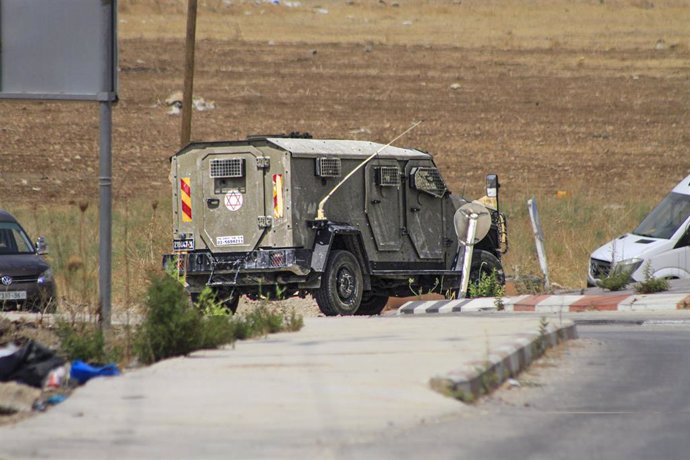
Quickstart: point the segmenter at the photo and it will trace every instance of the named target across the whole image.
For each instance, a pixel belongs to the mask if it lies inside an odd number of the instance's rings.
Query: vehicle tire
[[[354,313],[357,315],[379,315],[382,311],[389,300],[389,296],[382,295],[375,295],[370,291],[364,293],[361,300],[359,309]]]
[[[352,315],[356,313],[359,307],[363,292],[363,281],[362,272],[358,262],[354,255],[348,251],[342,250],[333,250],[330,255],[321,280],[321,287],[313,294],[320,309],[326,316],[347,315]]]

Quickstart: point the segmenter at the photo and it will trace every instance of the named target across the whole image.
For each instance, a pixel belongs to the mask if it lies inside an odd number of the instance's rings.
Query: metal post
[[[181,135],[180,140],[181,148],[189,143],[191,136],[192,106],[193,94],[194,62],[197,7],[197,0],[188,0],[187,25],[186,34],[185,71],[184,78],[184,82]]]
[[[99,219],[99,302],[101,327],[106,330],[111,326],[111,275],[112,237],[112,159],[111,155],[112,139],[112,102],[108,99],[99,102],[100,112],[100,142],[99,165],[99,188],[100,196]]]
[[[541,224],[535,197],[528,200],[528,208],[535,240],[535,243],[540,266],[544,276],[544,287],[548,293],[551,289],[548,266],[544,244],[544,235]]]
[[[467,239],[465,243],[465,248],[463,260],[463,265],[461,277],[461,286],[459,298],[462,299],[466,297],[469,282],[474,243],[475,243],[477,224],[479,214],[472,212],[469,216],[468,232]]]

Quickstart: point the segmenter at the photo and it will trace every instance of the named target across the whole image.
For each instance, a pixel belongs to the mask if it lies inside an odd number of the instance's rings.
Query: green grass
[[[8,208],[20,221],[34,241],[41,235],[46,237],[49,249],[47,258],[53,269],[58,290],[59,302],[63,308],[69,310],[91,308],[97,304],[99,243],[97,202],[84,202],[61,206],[41,207],[19,206]],[[160,267],[161,255],[171,249],[171,219],[169,213],[170,206],[169,199],[134,200],[113,203],[113,246],[112,293],[114,307],[125,309],[143,304],[148,270]]]
[[[537,195],[536,197],[544,234],[550,281],[555,285],[570,288],[585,288],[590,253],[595,249],[610,240],[634,229],[648,211],[656,204],[656,200],[648,199],[639,196],[613,202],[604,200],[586,191],[574,191],[564,198],[558,198],[554,195]],[[507,215],[510,250],[503,260],[507,276],[542,276],[537,257],[534,238],[526,203],[530,196],[502,197],[502,209]]]
[[[570,288],[585,288],[589,255],[594,249],[611,239],[634,228],[657,200],[633,197],[625,201],[609,202],[595,196],[587,190],[570,192],[566,198],[558,198],[554,195],[536,195],[545,237],[545,243],[551,283]],[[15,206],[8,209],[20,220],[33,239],[43,234],[48,241],[50,253],[47,258],[53,267],[58,288],[59,303],[63,311],[78,308],[94,309],[97,304],[98,264],[98,210],[95,200],[85,208],[77,203],[61,206],[41,207]],[[171,234],[170,199],[166,197],[115,202],[113,209],[113,310],[126,310],[144,305],[147,271],[159,268],[162,254],[171,250]],[[507,215],[510,248],[503,260],[506,276],[541,277],[526,203],[529,196],[501,196],[501,208]]]

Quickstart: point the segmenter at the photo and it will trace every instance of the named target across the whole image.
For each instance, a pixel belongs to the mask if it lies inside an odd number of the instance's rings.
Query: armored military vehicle
[[[173,186],[173,252],[164,256],[164,264],[176,263],[193,297],[209,285],[233,312],[242,294],[252,299],[313,295],[324,315],[380,314],[390,296],[406,296],[430,292],[452,293],[458,290],[462,266],[457,257],[462,253],[454,227],[454,214],[469,201],[450,193],[431,155],[418,150],[356,140],[324,140],[286,136],[264,137],[258,136],[238,141],[190,143],[171,158],[171,179]],[[489,176],[491,209],[473,202],[472,206],[485,210],[488,224],[473,249],[471,279],[476,280],[481,272],[495,271],[503,279],[501,256],[507,247],[504,220],[498,209],[496,176]]]

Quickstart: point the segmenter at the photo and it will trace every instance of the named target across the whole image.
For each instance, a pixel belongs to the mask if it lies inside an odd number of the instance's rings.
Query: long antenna
[[[326,203],[336,190],[352,176],[357,171],[382,151],[393,143],[418,126],[422,122],[421,120],[413,123],[410,127],[393,139],[387,144],[378,149],[377,151],[372,154],[356,167],[339,182],[319,203],[317,213],[316,220],[327,220],[324,211],[324,207]]]

